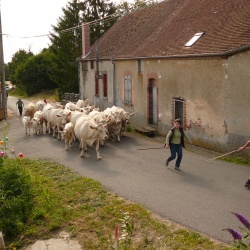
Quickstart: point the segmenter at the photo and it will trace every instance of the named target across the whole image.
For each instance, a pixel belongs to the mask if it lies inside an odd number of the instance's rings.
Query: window
[[[185,111],[184,110],[185,106],[184,104],[185,100],[181,97],[177,97],[179,98],[174,98],[173,106],[174,104],[173,111],[174,109],[173,120],[174,120],[178,118],[180,118],[184,128],[185,124],[185,122],[184,115]]]
[[[94,61],[92,59],[90,62],[90,68],[93,69],[94,69]]]
[[[126,77],[125,75],[125,82],[124,86],[125,90],[125,97],[123,98],[125,98],[124,102],[125,100],[125,103],[131,103],[132,101],[132,77],[127,75]]]
[[[143,69],[142,68],[142,62],[140,58],[138,61],[138,73],[142,73]]]
[[[196,33],[184,46],[185,47],[191,47],[202,35],[206,32],[198,32],[200,33]]]
[[[107,74],[103,74],[103,96],[106,97],[107,97]]]

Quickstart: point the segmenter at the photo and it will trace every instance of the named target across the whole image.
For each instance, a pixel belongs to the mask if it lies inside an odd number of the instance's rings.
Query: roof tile
[[[108,31],[98,40],[99,58],[131,58],[150,57],[173,56],[208,54],[218,54],[227,52],[241,47],[250,45],[250,0],[167,0],[160,3],[136,11],[125,15]],[[197,32],[205,32],[202,37],[195,42],[191,47],[183,47]],[[92,52],[89,57],[95,57],[94,46],[92,46]]]

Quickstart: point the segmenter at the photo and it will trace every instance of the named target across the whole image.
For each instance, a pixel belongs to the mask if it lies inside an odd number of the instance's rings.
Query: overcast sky
[[[15,53],[20,49],[23,49],[27,51],[30,49],[34,54],[38,54],[43,48],[47,47],[50,42],[49,38],[47,36],[43,37],[25,39],[27,38],[18,38],[21,37],[28,37],[41,35],[45,34],[49,34],[49,31],[53,31],[51,25],[57,25],[57,19],[62,16],[62,8],[66,6],[69,0],[0,0],[1,8],[2,34],[7,34],[9,36],[3,35],[3,44],[4,62],[6,63],[10,62],[13,55]]]

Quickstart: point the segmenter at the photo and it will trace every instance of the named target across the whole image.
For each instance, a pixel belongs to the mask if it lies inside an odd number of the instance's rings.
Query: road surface
[[[185,150],[180,172],[175,170],[173,161],[166,168],[165,160],[169,153],[167,149],[137,150],[141,148],[158,147],[163,146],[163,140],[158,138],[150,138],[132,133],[126,133],[121,142],[107,142],[105,147],[100,149],[102,160],[97,162],[95,148],[90,148],[84,159],[79,158],[80,152],[78,148],[78,143],[74,143],[72,149],[66,153],[64,149],[64,143],[48,135],[30,136],[25,135],[24,129],[21,124],[21,118],[10,113],[10,117],[6,120],[10,124],[9,137],[14,146],[16,153],[22,152],[25,157],[35,158],[40,157],[54,160],[70,168],[83,176],[97,180],[113,193],[142,205],[151,211],[163,217],[218,240],[228,243],[232,242],[230,234],[221,230],[229,227],[237,230],[241,224],[230,211],[240,213],[250,220],[250,190],[244,189],[244,183],[250,175],[250,168],[218,160],[212,162],[208,162],[209,157],[204,155]],[[16,98],[9,96],[8,101],[8,107],[16,114]]]

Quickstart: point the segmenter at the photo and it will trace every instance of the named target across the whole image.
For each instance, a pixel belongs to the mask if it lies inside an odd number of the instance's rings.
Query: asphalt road
[[[165,160],[169,153],[167,149],[137,150],[141,148],[160,147],[164,144],[159,138],[150,138],[131,133],[126,133],[121,142],[107,142],[105,147],[100,149],[102,160],[97,162],[95,148],[90,148],[84,159],[80,159],[80,152],[78,148],[78,143],[74,143],[72,149],[66,153],[64,149],[64,143],[48,135],[26,136],[21,123],[21,118],[15,114],[16,110],[15,104],[18,99],[8,96],[8,106],[14,113],[10,112],[7,121],[10,125],[9,139],[17,153],[22,152],[25,157],[35,158],[40,157],[54,160],[70,168],[83,176],[97,180],[113,193],[142,205],[151,211],[163,217],[211,237],[218,240],[228,243],[232,242],[230,234],[221,230],[229,227],[237,230],[241,224],[231,212],[238,212],[250,220],[250,190],[244,189],[244,183],[250,175],[250,167],[238,165],[217,160],[208,163],[209,157],[204,155],[185,150],[180,172],[175,170],[173,161],[166,168]]]

